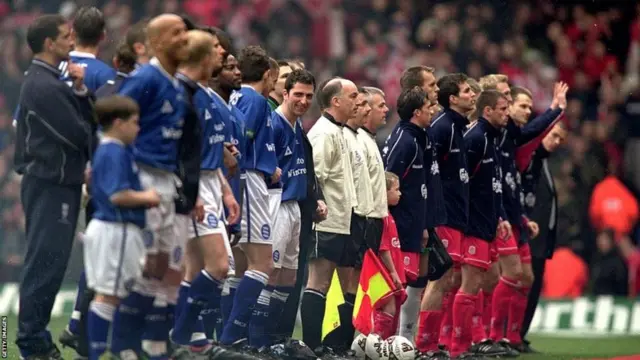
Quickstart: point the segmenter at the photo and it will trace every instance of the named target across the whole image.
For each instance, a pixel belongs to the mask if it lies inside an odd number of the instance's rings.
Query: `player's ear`
[[[262,80],[263,82],[269,80],[270,76],[271,76],[271,72],[269,68],[268,70],[267,70],[263,73]]]

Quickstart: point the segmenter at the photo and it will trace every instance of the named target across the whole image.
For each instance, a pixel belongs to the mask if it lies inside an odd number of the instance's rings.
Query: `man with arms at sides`
[[[284,85],[288,75],[292,72],[293,69],[289,63],[285,60],[279,60],[277,61],[279,68],[278,76],[274,85],[274,89],[269,95],[269,103],[271,107],[276,107],[283,102],[283,95]]]
[[[148,21],[140,21],[132,26],[127,32],[125,36],[125,42],[136,56],[138,65],[142,65],[147,64],[152,56],[151,50],[147,45],[147,29]]]
[[[63,61],[59,64],[59,69],[63,74],[62,78],[69,84],[73,83],[68,74],[68,66],[70,62],[82,66],[85,70],[84,83],[90,91],[94,92],[108,81],[116,78],[116,71],[108,65],[96,58],[100,44],[106,38],[105,19],[101,11],[94,7],[83,7],[78,10],[72,25],[72,36],[75,41],[75,50],[69,53],[69,62]],[[85,327],[86,321],[84,316],[92,295],[86,288],[86,278],[83,270],[78,281],[78,290],[73,312],[68,325],[58,339],[62,344],[74,348],[80,356],[87,356]],[[93,213],[93,206],[90,200],[86,209],[87,225]],[[97,131],[97,124],[92,123],[92,132]],[[94,146],[97,146],[97,138],[94,138]],[[96,149],[91,149],[92,153]]]
[[[523,181],[522,188],[524,195],[524,210],[527,215],[539,224],[540,232],[536,240],[531,242],[530,246],[531,258],[531,264],[534,276],[534,280],[529,292],[527,305],[520,335],[523,340],[522,352],[527,353],[536,352],[529,346],[529,342],[525,339],[535,312],[541,292],[546,261],[551,258],[556,244],[557,200],[553,177],[548,164],[548,157],[560,147],[566,140],[568,136],[567,126],[562,122],[558,122],[543,139],[541,144],[534,153],[531,162],[523,174]]]
[[[315,226],[315,243],[310,246],[312,250],[307,286],[302,298],[301,311],[304,342],[320,356],[334,357],[333,350],[321,344],[322,326],[326,301],[326,294],[329,288],[333,273],[336,267],[354,266],[356,255],[352,252],[349,238],[352,212],[357,203],[353,181],[352,169],[342,128],[348,119],[356,115],[357,109],[356,102],[358,91],[355,83],[341,78],[334,78],[319,88],[318,101],[324,112],[308,133],[309,140],[312,146],[314,168],[327,205],[328,218]],[[348,279],[342,278],[341,283]]]
[[[141,352],[141,339],[144,329],[146,315],[151,311],[154,299],[158,295],[165,295],[162,282],[168,267],[170,252],[174,253],[184,239],[184,234],[179,237],[174,234],[176,185],[178,168],[179,144],[183,134],[183,127],[188,110],[186,94],[182,86],[175,77],[179,64],[188,58],[188,39],[185,24],[179,16],[171,14],[163,14],[151,20],[147,29],[149,44],[156,56],[146,65],[141,67],[123,81],[119,94],[131,97],[137,102],[140,108],[140,131],[132,147],[133,154],[140,171],[140,177],[143,188],[155,188],[160,194],[162,201],[157,208],[146,210],[147,226],[145,237],[147,248],[147,277],[135,283],[129,296],[121,302],[113,321],[122,324],[112,337],[112,352],[118,356]]]
[[[256,326],[263,333],[261,341],[257,346],[265,346],[272,345],[274,341],[281,341],[284,335],[278,333],[285,304],[295,284],[298,263],[301,219],[299,202],[307,197],[307,177],[303,131],[301,124],[301,118],[311,105],[315,88],[315,80],[312,74],[305,70],[297,70],[291,73],[286,80],[283,91],[283,102],[272,114],[276,152],[278,156],[278,165],[282,170],[282,201],[274,222],[274,236],[273,255],[274,269],[266,289],[272,296],[267,302],[257,302],[255,309],[263,314],[262,323],[253,318],[251,326]],[[296,341],[285,344],[293,351],[301,351],[303,345]],[[305,354],[314,356],[313,352],[307,348]]]
[[[236,270],[244,274],[235,293],[233,306],[219,342],[224,345],[243,345],[248,336],[248,326],[252,313],[252,308],[263,292],[273,268],[272,257],[272,221],[275,215],[270,213],[267,185],[279,182],[281,172],[277,165],[270,111],[266,98],[262,95],[270,80],[270,71],[269,58],[264,50],[257,46],[248,46],[241,51],[239,63],[243,78],[243,87],[232,95],[230,102],[243,112],[245,123],[246,144],[245,148],[244,165],[246,172],[246,185],[244,189],[241,220],[242,234],[240,245],[247,261],[245,270],[236,263]]]
[[[398,113],[401,119],[391,133],[382,150],[382,155],[386,170],[397,175],[400,180],[400,190],[403,195],[397,205],[389,209],[395,220],[401,246],[405,259],[410,259],[405,264],[405,273],[413,274],[414,282],[418,275],[420,258],[422,250],[426,248],[428,238],[425,233],[425,225],[428,193],[426,181],[427,175],[424,168],[426,142],[425,129],[429,126],[437,108],[437,103],[433,103],[428,97],[428,93],[420,87],[416,86],[408,89],[404,89],[398,99]],[[419,299],[420,294],[411,294]]]
[[[366,116],[372,111],[366,99],[367,94],[364,89],[359,88],[356,100],[357,111],[354,116],[350,117],[342,129],[352,171],[355,192],[357,203],[351,216],[349,243],[346,251],[355,255],[351,261],[337,267],[338,275],[344,296],[344,303],[338,306],[338,311],[341,325],[325,338],[323,343],[339,353],[343,353],[349,349],[354,336],[355,329],[352,322],[353,311],[359,280],[360,270],[368,245],[377,253],[380,239],[372,238],[373,233],[366,232],[368,214],[373,210],[373,197],[366,159],[364,155],[364,146],[358,139],[358,130],[362,125]]]
[[[61,16],[45,15],[35,20],[27,30],[27,43],[35,55],[23,83],[16,116],[16,150],[14,160],[14,167],[17,173],[24,176],[21,183],[21,200],[27,222],[25,227],[28,250],[25,257],[20,288],[20,298],[19,325],[16,342],[24,359],[36,359],[60,358],[60,353],[51,340],[51,334],[46,330],[55,297],[59,289],[66,270],[75,235],[86,165],[93,147],[90,122],[94,117],[88,89],[84,84],[84,68],[71,63],[69,71],[73,80],[72,88],[60,81],[59,63],[67,59],[72,46],[69,27]]]
[[[407,301],[401,306],[400,323],[400,335],[413,340],[415,324],[420,310],[421,296],[427,283],[427,254],[407,253],[409,263],[405,267],[407,271]],[[440,176],[436,154],[436,148],[432,145],[433,141],[429,138],[430,127],[426,128],[426,147],[424,151],[424,169],[426,173],[427,197],[427,207],[425,225],[427,229],[444,223],[446,219]],[[425,66],[417,66],[406,69],[403,73],[400,82],[403,90],[411,89],[415,87],[421,88],[427,95],[428,100],[433,104],[437,104],[438,88],[433,68]],[[419,261],[423,256],[426,261]]]
[[[476,95],[469,87],[466,75],[459,73],[445,75],[437,82],[438,92],[438,103],[444,110],[434,117],[428,132],[437,154],[446,214],[446,222],[436,227],[436,231],[454,262],[454,267],[439,279],[429,283],[425,290],[420,308],[419,327],[416,337],[416,344],[419,350],[436,358],[441,358],[447,354],[439,350],[438,343],[442,321],[451,310],[455,294],[460,284],[460,267],[462,259],[461,249],[468,218],[468,177],[466,155],[463,135],[467,125],[466,114],[474,108]],[[442,328],[446,338],[450,338],[450,329]]]
[[[506,75],[487,75],[479,80],[484,89],[495,89],[514,101],[509,105],[512,112],[505,130],[499,140],[501,149],[500,153],[503,178],[503,202],[507,219],[513,225],[513,237],[505,238],[498,237],[493,245],[498,258],[485,278],[483,286],[483,306],[479,306],[478,313],[486,312],[491,302],[491,320],[487,321],[484,313],[485,320],[490,327],[490,333],[485,333],[494,341],[501,341],[501,345],[518,350],[522,342],[519,334],[526,306],[527,294],[534,280],[530,262],[530,253],[528,245],[528,238],[536,238],[539,226],[524,214],[521,204],[521,175],[516,166],[516,148],[540,136],[556,122],[566,104],[566,92],[569,88],[562,83],[556,84],[552,103],[550,109],[532,121],[528,122],[532,104],[532,96],[528,90],[521,88],[509,88]],[[507,325],[507,334],[503,332]]]

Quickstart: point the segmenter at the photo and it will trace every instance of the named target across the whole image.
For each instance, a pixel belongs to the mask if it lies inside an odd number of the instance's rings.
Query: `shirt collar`
[[[466,117],[453,110],[449,108],[450,109],[445,109],[445,111],[452,119],[454,123],[457,126],[463,129],[465,128],[469,121]]]
[[[362,130],[369,134],[371,136],[375,138],[376,137],[376,133],[372,132],[367,128],[364,126],[359,128],[361,129],[359,130]]]
[[[351,131],[355,134],[357,135],[357,129],[352,128],[352,127],[347,124],[345,124],[344,127],[345,128],[349,129]]]
[[[105,136],[103,135],[100,140],[100,142],[101,144],[114,143],[124,147],[125,146],[123,142],[121,140],[111,137]]]
[[[501,129],[499,128],[494,127],[493,125],[489,123],[489,121],[482,117],[478,117],[478,124],[482,125],[486,130],[487,133],[494,137],[498,136],[500,133]]]
[[[96,59],[96,56],[93,54],[85,52],[75,51],[76,50],[69,52],[69,56],[84,58],[89,58]]]
[[[279,106],[273,111],[275,112],[288,124],[290,125],[294,132],[295,134],[296,130],[295,124],[292,124],[287,118],[282,111],[281,107]],[[298,118],[297,117],[296,122],[297,124],[300,120],[300,118]]]
[[[129,74],[123,72],[117,71],[116,76],[118,77],[125,78],[129,77]]]
[[[153,66],[158,69],[158,71],[174,84],[175,87],[178,87],[179,83],[178,85],[177,79],[166,71],[160,62],[156,57],[153,57],[149,62],[150,65]]]
[[[61,72],[55,67],[41,60],[37,59],[33,59],[32,62],[33,65],[39,66],[51,72],[55,75],[59,77],[61,76]]]
[[[325,112],[321,115],[324,117],[334,124],[339,127],[343,127],[344,125],[336,121],[334,117],[330,114],[326,112]]]
[[[178,72],[177,74],[176,72],[176,79],[177,79],[183,82],[192,89],[195,90],[197,90],[199,86],[200,85],[183,74]]]

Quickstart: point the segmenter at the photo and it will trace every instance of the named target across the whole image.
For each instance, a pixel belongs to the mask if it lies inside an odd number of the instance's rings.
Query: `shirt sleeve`
[[[255,139],[256,134],[266,121],[267,119],[267,115],[266,111],[268,107],[266,100],[257,98],[258,97],[254,97],[245,100],[242,110],[245,116],[245,133],[247,138],[251,140]]]
[[[137,74],[124,79],[118,91],[118,94],[132,98],[137,103],[140,108],[141,113],[145,111],[144,107],[147,106],[147,99],[149,96],[149,89],[153,88],[146,78],[138,74]]]
[[[380,246],[379,249],[380,252],[385,251],[390,251],[391,249],[391,241],[392,235],[390,229],[390,225],[389,218],[385,217],[383,221],[383,229]]]
[[[516,139],[517,145],[525,144],[537,138],[544,133],[558,120],[562,112],[560,108],[552,110],[553,109],[547,109],[544,113],[530,121],[521,128],[520,135]]]
[[[320,187],[323,188],[326,181],[327,181],[333,160],[336,146],[335,142],[332,136],[314,136],[309,139],[312,146],[314,167]]]
[[[446,126],[446,124],[442,124],[438,123],[436,126],[429,128],[430,140],[432,140],[437,152],[439,162],[442,162],[448,154],[450,150],[453,135],[451,126]]]
[[[467,167],[470,177],[473,177],[476,172],[478,167],[484,156],[486,151],[487,142],[485,138],[478,139],[478,137],[473,134],[469,134],[464,137],[465,144],[467,151]]]

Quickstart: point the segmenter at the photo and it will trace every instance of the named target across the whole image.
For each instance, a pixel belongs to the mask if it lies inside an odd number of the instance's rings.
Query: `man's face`
[[[274,68],[276,69],[270,69],[266,81],[265,86],[265,90],[266,96],[274,90],[276,81],[277,81],[279,73],[279,68]]]
[[[496,84],[496,90],[501,93],[506,97],[507,97],[508,102],[511,103],[513,100],[511,94],[511,90],[508,84],[509,83],[503,82]]]
[[[509,108],[509,114],[516,124],[520,127],[527,123],[530,116],[532,112],[532,100],[527,95],[523,94],[518,94]]]
[[[344,121],[355,116],[356,116],[358,110],[357,103],[358,91],[356,85],[352,82],[343,80],[341,92],[338,97],[340,110],[343,116]]]
[[[559,125],[555,125],[553,129],[546,135],[542,142],[545,149],[551,153],[555,151],[565,142],[568,135],[568,132]]]
[[[60,61],[69,59],[69,53],[73,48],[73,44],[70,27],[68,24],[63,24],[58,27],[58,35],[55,40],[54,38],[51,42],[49,49],[56,57]]]
[[[287,77],[292,71],[291,67],[287,66],[281,66],[279,69],[279,73],[274,87],[274,91],[276,95],[276,96],[281,97],[283,93],[286,80]]]
[[[422,89],[428,94],[428,98],[432,103],[437,103],[437,97],[439,89],[437,85],[436,79],[433,73],[427,71],[423,71],[423,82]]]
[[[293,87],[287,93],[286,89],[283,94],[283,102],[288,109],[292,113],[297,117],[303,116],[308,110],[312,103],[313,97],[314,92],[313,85],[309,84],[295,83]]]
[[[356,99],[357,112],[354,118],[355,120],[355,126],[359,127],[363,126],[365,120],[372,110],[370,105],[367,100],[366,94],[359,93]]]
[[[238,62],[236,58],[232,55],[228,55],[220,73],[218,75],[218,80],[221,87],[226,90],[239,90],[241,87],[242,78],[242,74],[238,66]]]
[[[185,24],[182,20],[176,19],[169,25],[167,27],[166,31],[161,34],[159,38],[159,48],[158,52],[162,52],[167,56],[179,63],[185,61],[189,56],[187,31]]]
[[[450,99],[450,103],[458,106],[464,113],[468,113],[468,112],[473,110],[475,106],[476,99],[476,95],[471,89],[468,83],[464,82],[465,83],[459,84],[459,92],[457,96],[453,96],[453,99]]]
[[[487,120],[491,122],[495,126],[500,127],[504,127],[507,125],[508,117],[508,112],[509,104],[507,100],[503,98],[499,98],[495,107],[495,108],[490,111]]]
[[[432,103],[428,98],[425,103],[419,110],[418,116],[417,116],[420,127],[426,128],[430,126],[433,117],[437,112],[440,106],[436,103]]]
[[[213,35],[212,63],[212,68],[211,75],[212,77],[217,75],[217,73],[221,71],[223,65],[223,61],[225,58],[226,52],[221,45],[218,37]]]
[[[374,129],[378,129],[386,123],[386,119],[389,109],[383,96],[379,94],[373,94],[370,98],[371,111],[368,117],[370,124]]]

